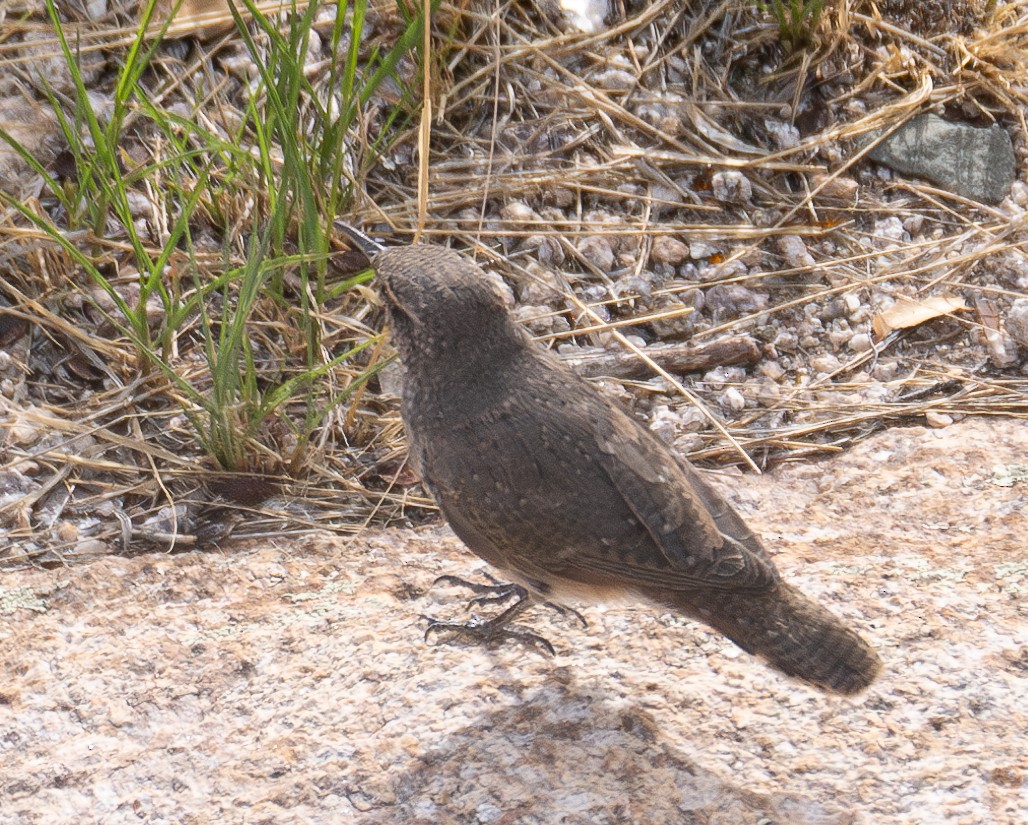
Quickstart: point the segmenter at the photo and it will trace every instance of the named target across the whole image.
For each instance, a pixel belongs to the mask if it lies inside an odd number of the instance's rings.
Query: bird
[[[428,628],[493,639],[508,636],[536,642],[540,637],[516,628],[512,621],[531,605],[638,600],[703,623],[783,674],[832,694],[853,695],[869,687],[883,666],[873,647],[832,613],[784,580],[763,545],[735,510],[686,459],[675,454],[656,435],[533,339],[511,313],[499,288],[477,264],[449,248],[430,244],[386,247],[345,225],[345,233],[367,254],[383,296],[391,338],[404,370],[401,408],[411,464],[463,544],[514,582],[510,587],[483,585],[478,602],[498,601],[513,592],[520,600],[495,618],[475,624],[436,622]]]

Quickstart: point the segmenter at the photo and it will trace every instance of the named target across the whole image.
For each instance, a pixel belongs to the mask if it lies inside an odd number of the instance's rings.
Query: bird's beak
[[[371,263],[378,254],[386,249],[386,247],[359,230],[341,221],[337,220],[333,222],[333,226],[345,235],[352,245],[361,250],[368,258]]]

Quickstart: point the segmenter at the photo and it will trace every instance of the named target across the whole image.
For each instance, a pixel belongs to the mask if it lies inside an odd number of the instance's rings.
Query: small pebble
[[[654,263],[661,263],[676,266],[680,264],[690,256],[690,247],[676,238],[670,236],[660,235],[653,240],[650,257]]]
[[[717,389],[729,384],[740,383],[744,381],[746,376],[745,370],[741,367],[719,366],[705,373],[702,379],[704,383],[708,384],[713,388]]]
[[[946,427],[953,423],[953,417],[947,414],[932,410],[925,411],[925,418],[927,423],[930,427],[938,429]]]
[[[565,209],[574,205],[577,199],[574,191],[564,188],[555,188],[543,194],[543,201],[556,207],[561,209]]]
[[[720,402],[722,407],[733,412],[741,412],[745,407],[745,398],[740,390],[735,387],[730,387],[721,395]]]
[[[694,260],[699,260],[708,258],[717,253],[718,250],[712,245],[702,241],[694,241],[689,244],[689,256]]]
[[[1016,365],[1019,360],[1017,344],[1010,335],[1002,331],[987,329],[984,333],[991,363],[996,369],[1004,369]]]
[[[626,296],[637,295],[645,299],[650,299],[654,287],[652,274],[643,272],[637,275],[632,273],[618,279],[614,284],[614,293],[619,296]]]
[[[777,383],[769,382],[764,382],[759,385],[757,392],[757,402],[764,407],[772,407],[780,401],[782,394],[781,388]]]
[[[777,246],[789,268],[809,268],[815,266],[815,261],[801,238],[795,235],[784,235],[778,239]]]
[[[821,188],[819,193],[822,197],[851,202],[856,202],[859,191],[859,184],[852,178],[841,176],[837,176],[833,178],[823,174],[815,174],[811,179],[812,188]]]
[[[811,359],[810,364],[815,371],[820,374],[831,374],[840,368],[841,364],[838,358],[830,354],[826,354]]]
[[[834,352],[837,351],[849,343],[852,337],[852,331],[848,328],[842,329],[833,329],[828,334],[828,339]]]
[[[871,233],[871,240],[875,247],[881,249],[887,249],[895,246],[896,242],[909,241],[909,237],[901,220],[895,216],[891,216],[882,220],[876,221]]]
[[[848,347],[853,351],[859,353],[869,351],[872,347],[872,340],[870,335],[864,332],[860,332],[853,335],[848,342]]]
[[[912,236],[920,233],[924,224],[924,216],[919,214],[908,217],[908,218],[903,221],[903,226],[905,231]]]
[[[597,88],[613,91],[627,91],[636,87],[639,82],[635,75],[627,71],[619,69],[609,69],[593,75],[590,79],[592,85]]]
[[[519,227],[526,224],[541,223],[541,217],[526,203],[522,201],[513,201],[503,206],[500,210],[500,214],[503,219]]]
[[[78,542],[75,546],[74,551],[74,555],[79,556],[94,556],[109,554],[113,548],[101,540],[93,538],[87,538]]]
[[[799,346],[798,336],[794,332],[783,330],[777,334],[772,343],[776,350],[788,353],[795,353]]]
[[[30,418],[34,412],[38,413],[35,407],[30,406],[25,409],[14,413],[13,421],[6,425],[6,440],[15,445],[22,447],[30,446],[40,439],[44,433],[41,425]]]
[[[749,180],[740,172],[736,170],[731,170],[716,173],[711,180],[712,193],[717,200],[724,202],[745,204],[750,202],[752,198],[752,186]]]
[[[525,249],[534,249],[538,262],[546,267],[558,268],[564,263],[566,258],[563,246],[557,238],[551,236],[533,235],[526,239],[524,245]]]
[[[577,248],[584,260],[604,273],[609,273],[613,268],[615,258],[611,242],[608,238],[601,236],[591,236],[581,239],[578,243]]]
[[[587,34],[604,31],[605,26],[604,21],[611,12],[609,0],[560,0],[559,6],[563,9],[569,23]]]
[[[1012,184],[1009,195],[1015,204],[1022,207],[1028,207],[1028,184],[1018,180]]]
[[[759,311],[767,307],[768,299],[767,294],[759,293],[737,284],[719,284],[708,289],[705,294],[705,305],[709,314],[718,319],[735,317]]]
[[[558,305],[563,302],[559,289],[545,278],[537,277],[525,282],[519,289],[519,299],[521,304],[526,305],[540,306],[552,303]]]
[[[879,360],[875,365],[872,371],[873,376],[876,380],[884,382],[890,381],[894,379],[898,373],[899,369],[899,364],[894,360]]]
[[[775,119],[767,118],[764,122],[765,127],[772,137],[779,149],[795,148],[799,144],[801,137],[798,129],[793,124],[780,121]]]
[[[676,434],[676,425],[679,420],[679,416],[675,413],[671,411],[667,405],[657,405],[652,409],[650,424],[650,429],[667,444],[673,444]]]
[[[517,320],[522,323],[535,335],[546,335],[570,331],[570,323],[563,314],[554,312],[552,308],[547,305],[538,305],[524,304],[515,308],[514,313]]]
[[[59,539],[64,542],[72,542],[78,539],[79,535],[79,531],[77,525],[71,521],[63,520],[57,525],[56,534]]]
[[[1005,328],[1010,337],[1021,346],[1028,349],[1028,298],[1018,298],[1012,304],[1005,318]]]

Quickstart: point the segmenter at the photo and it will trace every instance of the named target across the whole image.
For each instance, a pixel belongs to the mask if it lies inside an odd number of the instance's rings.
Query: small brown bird
[[[728,503],[685,460],[674,456],[653,433],[605,399],[599,391],[534,342],[509,313],[499,292],[479,267],[449,249],[423,245],[385,249],[348,229],[369,255],[385,295],[393,339],[405,369],[402,408],[412,462],[451,526],[469,548],[545,602],[639,598],[703,622],[784,673],[828,691],[851,695],[869,686],[882,666],[872,647],[828,611],[783,581],[762,545]],[[531,602],[524,599],[494,619],[471,628],[490,638],[505,634],[538,639],[505,626]],[[437,623],[436,628],[466,631],[470,626]]]

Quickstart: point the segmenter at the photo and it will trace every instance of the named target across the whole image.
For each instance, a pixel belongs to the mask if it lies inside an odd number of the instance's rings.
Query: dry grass
[[[709,419],[689,442],[697,458],[762,466],[774,461],[838,451],[883,425],[923,422],[926,414],[1028,416],[1028,381],[988,362],[989,313],[1024,293],[1012,271],[1027,241],[1023,219],[912,181],[879,179],[864,160],[863,137],[932,106],[1008,127],[1022,155],[1028,136],[1028,4],[952,3],[966,27],[935,27],[923,4],[830,3],[807,50],[788,55],[768,18],[738,1],[687,5],[660,0],[633,9],[601,35],[569,34],[560,18],[536,5],[447,3],[436,12],[427,62],[432,117],[419,122],[417,54],[405,56],[359,106],[338,155],[325,160],[311,212],[278,213],[273,185],[290,165],[290,144],[261,148],[252,111],[267,112],[269,93],[235,30],[204,41],[173,40],[158,49],[144,75],[149,102],[170,118],[163,133],[134,100],[125,115],[118,161],[125,166],[131,221],[68,213],[31,168],[8,152],[0,156],[6,192],[24,208],[0,211],[4,343],[1,469],[8,487],[0,500],[0,563],[63,563],[105,551],[203,547],[228,533],[264,536],[314,529],[357,531],[370,522],[419,517],[431,506],[403,466],[402,431],[395,402],[375,374],[390,352],[377,337],[381,317],[350,256],[330,239],[331,209],[402,241],[418,232],[473,253],[522,292],[546,293],[548,310],[531,318],[543,337],[625,347],[626,357],[649,359],[635,334],[689,337],[698,344],[745,332],[763,342],[766,360],[789,361],[775,397],[734,413],[716,405],[720,386],[653,367],[640,404],[700,405]],[[67,191],[67,152],[37,69],[48,66],[52,98],[73,110],[76,94],[43,6],[7,18],[0,53],[1,94],[12,132]],[[878,296],[956,291],[977,302],[978,312],[885,339],[874,352],[837,351],[839,366],[826,372],[810,365],[818,352],[775,353],[775,335],[851,294],[873,311]],[[269,409],[221,402],[216,409],[239,439],[226,454],[201,437],[215,412],[198,401],[218,386],[204,343],[234,316],[255,237],[268,226],[275,260],[246,315],[246,344],[265,401],[274,387],[294,390]],[[83,79],[104,107],[140,13],[120,6],[99,21],[75,22]],[[710,246],[694,279],[664,272],[651,290],[640,286],[656,242],[667,236]],[[323,53],[303,63],[297,128],[318,122],[317,105],[339,93],[337,65]],[[354,59],[362,65],[397,41],[406,25],[392,3],[375,2]],[[720,317],[694,312],[696,293],[738,286],[767,295],[766,305]],[[752,198],[728,204],[712,198],[712,178],[721,171],[740,171],[752,186]],[[918,221],[908,240],[875,241],[875,228],[891,217]],[[184,241],[172,244],[184,199],[196,199]],[[614,254],[613,268],[600,267],[588,244],[599,237]],[[124,318],[148,283],[150,305],[134,310],[147,341]],[[785,236],[799,237],[809,257],[797,262],[781,250]],[[150,282],[137,264],[143,254],[167,264]],[[736,381],[746,391],[769,384],[759,367]],[[269,33],[249,22],[256,50],[268,49]],[[871,371],[885,358],[899,365],[887,379]],[[318,367],[354,347],[364,348],[327,371]],[[61,246],[40,224],[55,227],[74,249]],[[782,141],[780,125],[792,123],[795,139]],[[269,17],[284,32],[294,16]]]

